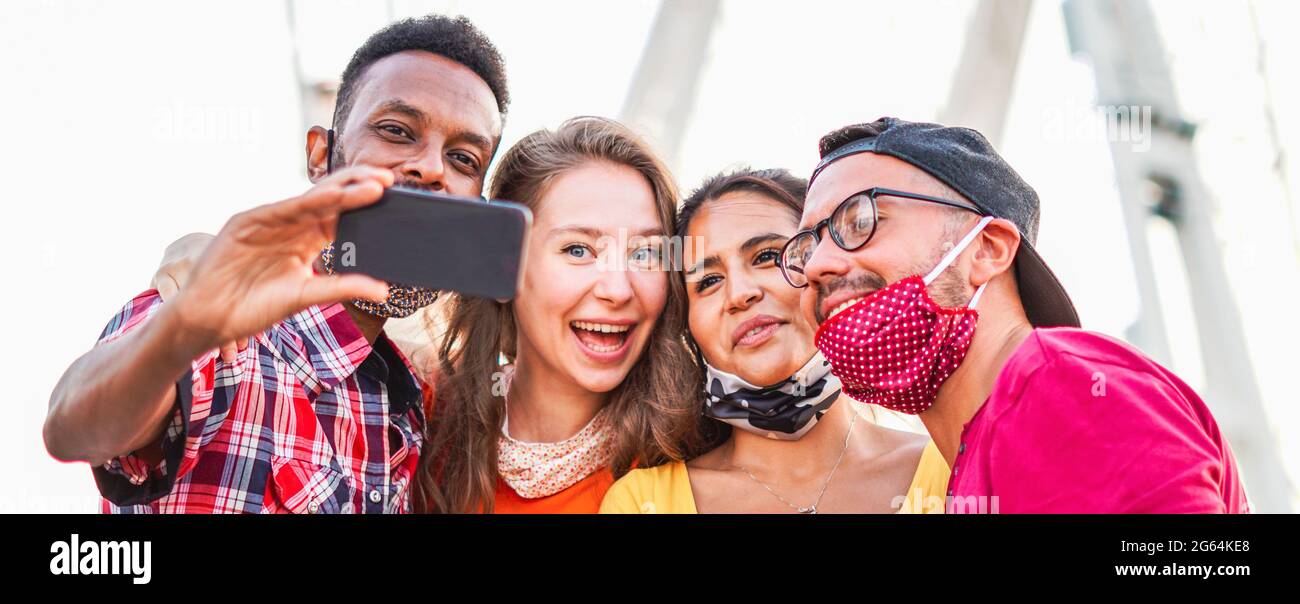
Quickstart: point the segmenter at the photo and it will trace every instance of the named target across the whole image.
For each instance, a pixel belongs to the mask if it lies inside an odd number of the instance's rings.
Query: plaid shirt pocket
[[[343,473],[327,466],[319,466],[306,461],[278,456],[271,456],[271,483],[269,487],[271,498],[277,505],[267,506],[267,511],[274,513],[314,514],[321,513],[352,513],[352,489],[348,479]]]

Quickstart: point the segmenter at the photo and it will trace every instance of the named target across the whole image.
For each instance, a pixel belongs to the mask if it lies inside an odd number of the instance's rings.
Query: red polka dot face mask
[[[909,414],[920,414],[933,404],[939,388],[959,365],[969,349],[979,314],[974,308],[985,286],[980,286],[965,307],[945,308],[933,300],[926,289],[975,238],[993,218],[985,216],[938,264],[928,275],[908,277],[874,292],[857,303],[827,319],[819,328],[815,338],[816,346],[831,363],[833,375],[840,379],[844,393],[856,400]]]

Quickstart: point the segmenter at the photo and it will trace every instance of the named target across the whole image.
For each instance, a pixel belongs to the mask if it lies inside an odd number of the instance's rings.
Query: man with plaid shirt
[[[508,96],[501,58],[490,42],[467,20],[432,16],[395,23],[371,37],[354,55],[342,77],[334,117],[336,131],[314,126],[307,134],[308,177],[315,185],[303,195],[233,216],[196,260],[184,288],[164,302],[155,289],[137,296],[112,319],[95,347],[70,366],[53,392],[44,432],[47,449],[56,459],[90,461],[108,512],[377,513],[409,511],[424,429],[421,384],[410,364],[383,333],[386,318],[407,316],[434,300],[436,293],[355,275],[333,275],[328,252],[321,263],[317,253],[330,242],[340,213],[373,203],[392,185],[479,197],[487,167],[498,146]]]

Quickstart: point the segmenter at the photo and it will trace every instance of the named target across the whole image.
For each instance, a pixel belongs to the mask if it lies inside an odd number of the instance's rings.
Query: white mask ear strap
[[[928,274],[924,277],[923,281],[927,286],[931,284],[935,278],[945,270],[964,250],[974,239],[994,218],[993,216],[985,216],[979,222],[970,232],[966,235],[943,257],[935,268]],[[978,300],[978,292],[975,299]]]
[[[987,280],[985,283],[979,286],[968,304],[968,308],[974,308],[978,302],[985,288],[988,284]]]

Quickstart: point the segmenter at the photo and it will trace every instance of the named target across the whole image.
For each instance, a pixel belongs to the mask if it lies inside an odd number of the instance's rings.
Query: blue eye
[[[776,263],[780,255],[780,251],[775,249],[765,249],[755,256],[754,263],[756,265],[760,265],[770,263]]]
[[[660,259],[660,249],[655,246],[648,246],[637,249],[630,255],[630,263],[638,269],[652,270],[656,267]]]
[[[580,260],[588,258],[591,251],[587,246],[579,244],[574,244],[564,247],[562,251],[574,259],[578,259]]]

